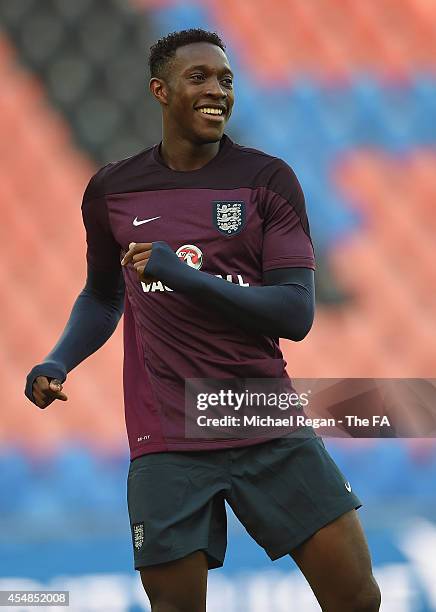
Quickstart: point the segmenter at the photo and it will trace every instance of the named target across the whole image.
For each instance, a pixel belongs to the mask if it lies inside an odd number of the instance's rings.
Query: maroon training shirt
[[[121,251],[126,251],[130,242],[151,242],[163,240],[189,265],[243,286],[262,285],[262,272],[274,269],[293,267],[315,268],[314,254],[302,191],[294,173],[285,162],[262,152],[235,144],[229,137],[223,136],[218,154],[202,168],[194,171],[175,171],[165,165],[157,145],[129,158],[105,166],[91,179],[84,196],[82,209],[87,235],[89,265],[100,272],[120,267]],[[277,339],[243,331],[230,321],[196,304],[195,299],[171,290],[158,282],[147,285],[138,281],[133,266],[123,267],[126,286],[124,325],[124,390],[126,423],[132,459],[151,452],[205,450],[243,446],[258,443],[263,439],[199,440],[185,438],[184,405],[184,378],[286,378],[286,366]]]

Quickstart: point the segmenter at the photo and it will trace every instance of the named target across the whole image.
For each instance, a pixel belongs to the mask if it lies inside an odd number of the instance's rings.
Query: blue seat
[[[416,141],[423,145],[430,145],[435,146],[436,142],[436,122],[430,119],[434,116],[434,107],[436,96],[436,79],[431,76],[416,74],[413,85],[413,93],[417,108],[414,119],[413,130],[414,136]]]
[[[360,75],[354,78],[351,84],[352,100],[356,107],[356,115],[355,146],[380,145],[383,143],[383,135],[385,130],[385,126],[381,110],[381,90],[380,83],[372,77]]]
[[[52,472],[48,476],[50,483],[56,490],[66,507],[74,508],[91,507],[98,505],[99,490],[102,473],[93,454],[85,448],[79,447],[70,447],[61,452],[53,463]]]
[[[11,514],[20,510],[23,506],[27,497],[26,489],[27,491],[32,481],[32,469],[30,459],[21,451],[12,447],[3,447],[0,451],[0,514]]]
[[[196,4],[181,1],[174,3],[169,7],[157,8],[150,13],[150,17],[154,23],[159,35],[164,35],[171,31],[193,28],[197,28],[210,29],[210,23],[206,11],[200,6]]]

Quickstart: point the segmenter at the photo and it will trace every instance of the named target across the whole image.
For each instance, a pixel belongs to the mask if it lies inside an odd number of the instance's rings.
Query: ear
[[[149,86],[150,91],[152,95],[156,98],[159,103],[166,105],[168,102],[168,87],[164,80],[154,77],[150,79]]]

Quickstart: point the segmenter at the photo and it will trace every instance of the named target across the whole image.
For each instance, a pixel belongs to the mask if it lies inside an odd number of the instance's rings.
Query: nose
[[[212,96],[222,98],[227,98],[228,93],[221,85],[219,79],[214,77],[209,79],[207,83],[206,94]]]

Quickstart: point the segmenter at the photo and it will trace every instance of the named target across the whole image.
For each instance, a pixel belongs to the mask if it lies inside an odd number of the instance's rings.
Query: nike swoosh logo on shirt
[[[138,220],[137,216],[133,221],[133,225],[135,226],[138,226],[149,222],[160,218],[160,216],[157,216],[152,218],[142,220]]]

